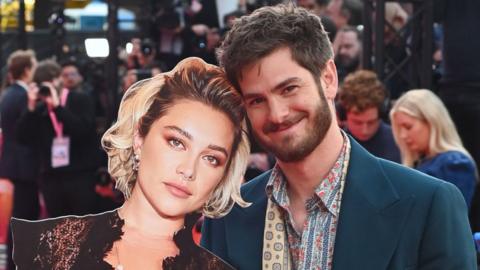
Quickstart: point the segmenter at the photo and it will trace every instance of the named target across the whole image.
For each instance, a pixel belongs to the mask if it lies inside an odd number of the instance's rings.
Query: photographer
[[[153,62],[156,56],[156,52],[155,45],[148,39],[142,40],[138,38],[134,38],[131,40],[132,46],[132,51],[128,54],[127,59],[127,70],[134,69],[144,69]]]
[[[36,85],[28,88],[28,110],[20,117],[18,125],[18,139],[39,148],[41,155],[41,171],[43,183],[42,188],[48,212],[53,217],[68,215],[82,215],[95,212],[96,203],[98,198],[95,192],[95,172],[98,163],[96,157],[98,144],[96,139],[93,103],[87,95],[81,92],[69,90],[61,86],[60,74],[62,69],[55,61],[47,60],[39,63],[34,75],[34,81]]]

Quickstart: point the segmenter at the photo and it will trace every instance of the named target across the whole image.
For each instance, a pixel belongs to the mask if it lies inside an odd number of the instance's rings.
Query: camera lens
[[[143,54],[146,55],[150,55],[152,52],[152,46],[148,44],[145,44],[144,46],[143,44],[141,49]]]

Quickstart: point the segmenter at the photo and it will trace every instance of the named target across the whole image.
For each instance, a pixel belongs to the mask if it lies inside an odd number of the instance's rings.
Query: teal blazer
[[[333,258],[333,270],[365,269],[369,270],[386,269],[442,269],[463,270],[476,269],[476,253],[467,215],[467,207],[461,193],[454,185],[371,155],[350,137],[352,148],[340,213]],[[244,199],[253,204],[247,208],[242,208],[236,205],[228,215],[219,219],[206,219],[202,231],[202,245],[238,269],[253,270],[262,268],[262,254],[265,213],[267,202],[265,188],[271,172],[269,171],[242,186],[241,192]]]

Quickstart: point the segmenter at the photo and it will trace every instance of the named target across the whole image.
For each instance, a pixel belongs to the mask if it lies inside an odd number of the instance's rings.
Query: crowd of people
[[[444,0],[434,8],[443,39],[432,57],[441,61],[442,77],[433,89],[411,89],[400,76],[383,83],[374,72],[362,69],[362,2],[358,0],[298,0],[296,6],[289,4],[249,9],[248,1],[240,1],[239,9],[225,16],[225,30],[199,23],[177,30],[162,28],[163,39],[157,44],[137,38],[132,40],[132,51],[124,55],[118,117],[108,130],[99,129],[95,113],[96,99],[83,88],[81,68],[71,61],[37,60],[32,50],[19,50],[8,56],[8,86],[3,89],[0,104],[2,139],[0,162],[0,192],[13,186],[12,221],[8,234],[9,269],[55,269],[157,269],[357,269],[478,269],[472,232],[480,231],[480,195],[477,191],[479,154],[474,137],[479,120],[480,68],[475,70],[480,61],[466,57],[468,50],[461,52],[464,65],[461,70],[452,54],[460,53],[452,25],[467,24],[480,20],[469,12],[458,23],[451,14],[480,9],[480,5],[472,0],[451,10],[454,1]],[[407,4],[388,2],[385,7],[385,47],[393,56],[392,61],[401,61],[408,52],[400,38],[409,31],[393,32],[404,28],[412,14]],[[203,45],[177,54],[175,38],[180,36],[184,46],[204,36]],[[190,232],[200,233],[198,220],[203,223],[200,248],[195,244]],[[52,219],[34,223],[28,222],[47,217]]]

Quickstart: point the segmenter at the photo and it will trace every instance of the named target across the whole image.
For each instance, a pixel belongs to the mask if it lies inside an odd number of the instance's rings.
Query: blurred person
[[[317,15],[318,16],[324,16],[326,13],[327,7],[331,0],[297,0],[297,5],[300,7],[304,8]]]
[[[160,74],[166,70],[165,64],[162,62],[158,62],[156,61],[151,63],[144,69],[131,69],[127,70],[125,75],[123,76],[122,85],[122,94],[132,85],[136,82],[145,79],[153,77]]]
[[[246,12],[241,10],[235,10],[237,11],[233,11],[224,15],[223,20],[224,27],[220,30],[220,33],[222,37],[230,30],[233,25],[235,19],[239,18],[244,15],[246,15]]]
[[[185,29],[183,34],[184,38],[185,47],[183,52],[185,56],[193,56],[201,58],[208,63],[212,64],[216,64],[217,62],[215,54],[215,50],[220,43],[221,37],[218,28],[208,26],[204,24],[196,24],[186,29]]]
[[[340,90],[339,97],[339,101],[341,105],[346,111],[346,122],[345,131],[350,134],[364,147],[371,153],[376,156],[399,163],[401,163],[400,152],[395,142],[392,131],[390,126],[381,119],[381,114],[386,112],[386,92],[384,87],[374,72],[365,70],[359,70],[347,76]]]
[[[461,193],[454,185],[386,160],[373,156],[339,128],[335,118],[334,100],[338,89],[338,82],[332,48],[318,16],[290,5],[261,8],[237,21],[219,48],[219,61],[226,72],[227,77],[242,95],[253,133],[262,146],[275,155],[276,161],[274,168],[242,186],[241,192],[244,199],[253,203],[249,208],[233,207],[231,212],[220,219],[204,219],[201,244],[240,270],[265,269],[440,269],[476,269],[476,255],[468,220],[467,208]]]
[[[337,69],[339,80],[341,83],[347,75],[357,70],[361,67],[362,47],[362,39],[361,34],[357,28],[351,26],[347,26],[337,31],[333,44],[332,44],[335,56],[335,62]]]
[[[408,14],[399,3],[393,2],[385,2],[385,15],[384,38],[385,54],[391,61],[385,61],[384,70],[384,74],[390,74],[395,71],[396,72],[385,84],[390,94],[390,98],[393,100],[397,99],[401,94],[408,90],[409,84],[404,75],[409,73],[408,65],[401,66],[410,53],[410,48],[407,43],[410,40],[411,30],[406,28],[408,20]]]
[[[362,24],[362,20],[363,5],[360,0],[331,0],[328,4],[326,8],[325,14],[332,19],[335,24],[337,29],[340,29],[348,25],[352,26],[356,26]]]
[[[391,25],[389,26],[385,25],[384,30],[384,42],[387,44],[397,41],[402,35],[399,36],[396,32],[400,31],[404,27],[408,20],[408,14],[405,10],[399,3],[393,2],[386,2],[385,5],[385,22]]]
[[[21,143],[17,140],[16,135],[18,131],[18,127],[17,122],[23,112],[27,107],[27,92],[28,86],[32,81],[37,63],[34,51],[28,50],[19,50],[14,52],[9,56],[7,61],[8,77],[11,83],[3,92],[0,108],[1,127],[3,140],[3,144],[1,149],[0,166],[0,178],[8,179],[14,184],[13,205],[12,216],[14,217],[34,220],[38,218],[40,209],[38,192],[39,194],[38,179],[39,175],[38,166],[39,168],[38,154],[35,148]],[[14,267],[11,261],[11,238],[9,234],[9,243],[7,248],[9,269],[13,269]],[[33,132],[30,136],[35,136]]]
[[[310,11],[312,11],[314,7],[315,3],[315,0],[296,0],[296,3],[298,7],[301,7],[306,9]]]
[[[127,54],[127,69],[143,69],[147,68],[147,66],[151,65],[154,61],[156,57],[156,47],[154,43],[149,39],[132,38],[131,41],[132,47],[132,51]]]
[[[61,68],[54,60],[46,60],[39,63],[33,78],[38,86],[28,89],[28,109],[18,118],[17,135],[18,139],[23,142],[39,149],[41,156],[42,188],[47,210],[50,217],[55,217],[72,214],[77,215],[87,214],[96,212],[96,206],[98,198],[95,189],[96,180],[95,173],[98,166],[97,151],[99,145],[96,134],[93,102],[88,95],[82,92],[71,90],[62,86],[61,72],[66,70]]]
[[[73,62],[67,62],[62,64],[61,71],[61,79],[62,85],[63,87],[68,89],[71,91],[80,91],[83,89],[80,89],[81,85],[83,81],[83,77],[80,72],[78,66]]]
[[[397,100],[390,113],[395,139],[399,146],[402,154],[402,163],[430,175],[454,184],[460,189],[469,208],[470,207],[477,179],[477,169],[471,156],[464,147],[455,127],[446,108],[439,98],[429,90],[423,89],[409,90]]]
[[[80,217],[63,217],[34,223],[16,219],[12,221],[15,243],[14,258],[19,270],[28,269],[183,269],[189,270],[206,269],[233,269],[209,252],[195,245],[192,238],[192,229],[201,212],[208,217],[217,218],[226,215],[235,203],[243,207],[249,205],[240,197],[240,185],[247,161],[249,146],[245,131],[245,113],[240,96],[227,81],[221,68],[207,64],[198,58],[189,58],[179,63],[174,70],[140,82],[132,86],[125,94],[119,109],[117,121],[103,136],[102,144],[109,157],[109,172],[116,181],[117,188],[122,191],[126,200],[122,207],[114,211]]]

